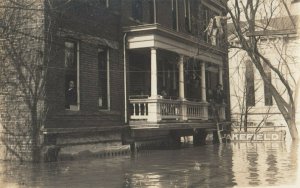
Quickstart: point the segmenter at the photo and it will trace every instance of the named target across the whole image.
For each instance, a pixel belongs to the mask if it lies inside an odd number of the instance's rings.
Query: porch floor
[[[187,129],[197,129],[201,128],[202,129],[206,129],[217,130],[217,126],[215,121],[209,120],[188,121],[182,121],[180,122],[176,121],[172,121],[168,120],[170,121],[165,121],[150,123],[152,122],[142,121],[130,121],[129,125],[131,129],[158,129],[162,130]],[[226,124],[231,123],[227,121],[223,121],[218,123],[222,124]]]

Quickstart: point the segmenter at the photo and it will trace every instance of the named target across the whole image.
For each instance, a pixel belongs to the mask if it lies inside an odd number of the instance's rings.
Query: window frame
[[[67,87],[66,78],[66,43],[73,43],[74,45],[74,61],[76,61],[76,101],[77,103],[76,108],[74,104],[72,108],[71,109],[71,105],[70,108],[69,109],[65,107],[65,110],[75,111],[79,111],[80,109],[80,46],[79,41],[78,41],[74,39],[66,39],[64,42],[64,63],[65,73],[64,71],[65,76],[64,81],[65,79],[65,105],[66,103],[66,89],[67,91],[66,85]]]
[[[246,106],[255,106],[255,77],[253,63],[249,60],[246,61],[245,74],[245,82],[246,102]]]
[[[264,102],[265,106],[273,106],[273,99],[272,94],[268,85],[264,82]],[[263,68],[267,77],[267,78],[272,84],[272,78],[271,69],[265,62],[263,65]]]
[[[97,53],[98,59],[98,89],[99,93],[98,100],[98,109],[101,110],[105,110],[110,111],[111,109],[111,104],[110,100],[111,96],[110,87],[110,49],[108,48],[103,47],[99,47],[97,51],[98,51],[98,55]],[[105,54],[106,72],[106,96],[107,100],[106,102],[107,106],[105,107],[100,106],[100,94],[101,96],[100,89],[100,73],[101,71],[99,66],[100,62],[100,56],[99,58],[101,52],[107,53]]]

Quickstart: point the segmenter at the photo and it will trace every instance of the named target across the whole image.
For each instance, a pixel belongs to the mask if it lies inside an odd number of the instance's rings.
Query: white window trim
[[[76,83],[77,105],[72,105],[71,104],[70,109],[66,109],[66,110],[73,111],[79,111],[80,109],[80,49],[79,42],[74,40],[67,40],[64,42],[73,42],[75,44],[76,50],[76,56],[77,72],[76,79],[77,83]],[[72,107],[74,106],[74,108]]]

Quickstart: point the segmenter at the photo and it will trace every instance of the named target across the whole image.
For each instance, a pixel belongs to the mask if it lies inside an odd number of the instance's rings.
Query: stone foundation
[[[65,132],[61,133],[58,132],[46,135],[45,138],[45,145],[42,153],[44,161],[48,162],[52,161],[71,160],[87,158],[92,157],[109,157],[121,155],[125,155],[130,153],[130,145],[122,145],[122,136],[121,131],[108,131],[92,130],[88,128],[87,129],[69,132]]]

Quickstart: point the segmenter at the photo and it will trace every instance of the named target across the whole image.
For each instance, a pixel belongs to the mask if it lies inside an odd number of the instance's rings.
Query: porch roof
[[[221,50],[216,47],[206,43],[200,39],[191,35],[179,32],[163,27],[158,24],[146,24],[142,25],[127,27],[124,28],[124,32],[127,33],[127,49],[150,48],[158,48],[174,52],[178,54],[190,57],[220,65],[224,64],[223,63],[222,58],[226,53],[225,49]]]

